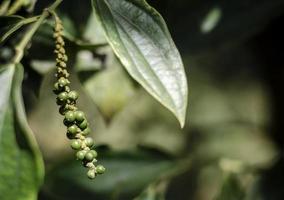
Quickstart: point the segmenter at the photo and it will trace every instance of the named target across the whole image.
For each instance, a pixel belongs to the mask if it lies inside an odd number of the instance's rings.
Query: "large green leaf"
[[[93,0],[93,5],[105,31],[107,39],[115,52],[131,76],[138,82],[153,96],[166,107],[174,113],[180,122],[181,126],[184,125],[187,102],[187,82],[179,52],[177,50],[164,21],[157,11],[152,8],[143,0]]]
[[[1,68],[0,75],[0,92],[1,96],[0,103],[0,177],[0,199],[11,200],[30,200],[37,199],[37,193],[43,177],[43,164],[41,156],[32,133],[27,123],[21,95],[21,85],[23,77],[23,69],[21,65],[17,65],[9,64]]]

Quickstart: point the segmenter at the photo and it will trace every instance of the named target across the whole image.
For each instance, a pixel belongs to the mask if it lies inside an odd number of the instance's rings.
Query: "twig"
[[[46,18],[49,16],[50,12],[54,11],[57,6],[63,1],[61,0],[56,0],[51,6],[45,9],[37,21],[32,25],[31,25],[29,29],[23,37],[19,44],[15,47],[15,55],[13,61],[15,64],[19,63],[23,57],[25,48],[37,30]]]

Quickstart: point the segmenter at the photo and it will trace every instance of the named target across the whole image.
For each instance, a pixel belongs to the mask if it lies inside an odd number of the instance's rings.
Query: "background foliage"
[[[75,161],[65,136],[65,130],[57,110],[52,91],[52,84],[54,80],[54,63],[51,21],[44,23],[37,32],[22,62],[25,70],[24,75],[21,65],[14,66],[13,71],[6,65],[13,56],[13,49],[26,29],[25,25],[35,20],[30,18],[34,0],[17,12],[21,17],[0,17],[1,30],[0,67],[0,177],[9,177],[14,174],[13,179],[4,178],[0,180],[0,200],[35,199],[39,190],[39,199],[57,200],[91,198],[95,199],[178,200],[284,200],[283,185],[283,150],[284,138],[282,133],[283,115],[283,43],[281,26],[283,20],[284,0],[267,1],[263,0],[215,1],[203,0],[147,1],[162,14],[181,54],[184,63],[189,85],[189,105],[184,129],[182,129],[172,114],[157,102],[138,84],[127,73],[120,62],[108,46],[97,17],[92,12],[91,1],[82,1],[70,0],[61,3],[58,11],[64,23],[71,74],[72,85],[80,94],[79,107],[86,112],[91,124],[102,162],[107,168],[107,173],[93,181],[86,179],[84,171]],[[38,1],[33,9],[36,16],[53,1]],[[45,178],[43,182],[43,168],[38,146],[41,150],[45,165]],[[15,112],[23,113],[23,103],[28,117],[20,116]],[[23,77],[23,101],[19,89]],[[34,132],[37,144],[29,126]],[[9,37],[7,31],[14,32]]]

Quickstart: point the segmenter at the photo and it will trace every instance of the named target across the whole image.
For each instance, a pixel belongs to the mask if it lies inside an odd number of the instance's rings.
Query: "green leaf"
[[[23,69],[21,65],[17,65],[9,64],[1,68],[0,75],[0,92],[1,96],[0,103],[0,177],[0,199],[11,200],[33,200],[37,199],[37,193],[42,182],[43,176],[43,162],[34,137],[28,125],[24,109],[21,93],[21,85],[23,77]]]
[[[241,200],[245,199],[245,192],[241,186],[241,184],[236,174],[227,174],[227,175],[224,180],[220,192],[215,199],[216,200]]]
[[[120,111],[126,106],[133,97],[135,93],[134,83],[129,79],[129,77],[123,69],[119,61],[112,52],[110,48],[106,50],[111,53],[106,54],[106,66],[99,73],[87,71],[89,77],[85,80],[81,79],[85,88],[92,99],[98,107],[107,122],[108,122]],[[94,64],[94,62],[88,62],[86,61],[90,59],[83,58],[86,59],[85,64],[90,63]],[[83,69],[82,65],[80,68]]]
[[[0,43],[7,39],[9,36],[19,29],[24,25],[28,24],[35,21],[37,17],[27,18],[26,19],[20,16],[1,16],[0,19]]]
[[[167,187],[167,183],[163,182],[161,183],[154,183],[152,184],[144,191],[137,197],[133,200],[165,200],[165,194]]]
[[[187,103],[187,82],[182,62],[179,53],[174,44],[164,21],[158,12],[152,8],[143,0],[93,0],[93,5],[105,31],[107,39],[116,54],[131,76],[138,82],[154,97],[162,104],[175,114],[183,128],[184,125]]]
[[[49,173],[46,185],[45,187],[47,191],[52,191],[54,196],[63,199],[81,199],[94,197],[96,200],[115,199],[132,199],[140,193],[152,182],[157,178],[171,170],[175,165],[172,159],[165,155],[154,151],[149,152],[145,151],[138,151],[136,152],[109,152],[105,153],[101,152],[99,153],[100,157],[99,160],[107,169],[106,173],[98,177],[93,181],[86,178],[86,171],[77,161],[61,164]]]

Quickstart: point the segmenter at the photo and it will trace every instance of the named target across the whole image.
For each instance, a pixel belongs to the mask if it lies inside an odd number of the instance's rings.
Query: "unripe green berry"
[[[68,94],[68,98],[72,101],[76,101],[78,98],[78,93],[75,91],[70,91]],[[77,113],[76,115],[76,120],[77,118]]]
[[[98,151],[92,150],[91,150],[90,151],[93,155],[95,159],[98,155],[97,152]]]
[[[68,127],[68,129],[67,129],[69,133],[73,134],[71,135],[76,135],[78,131],[78,127],[75,125],[71,125],[73,126]]]
[[[90,151],[86,153],[85,158],[87,161],[93,161],[94,157],[93,153]]]
[[[92,138],[88,137],[87,138],[86,137],[84,141],[86,145],[86,146],[91,147],[94,145],[94,140]]]
[[[88,127],[88,123],[87,120],[83,120],[79,125],[79,127],[82,131],[83,130]]]
[[[71,143],[71,148],[75,150],[79,150],[81,147],[82,142],[78,139],[74,140],[72,140]]]
[[[85,120],[85,116],[84,112],[80,111],[76,111],[75,113],[76,119],[76,121],[81,122]]]
[[[66,68],[66,63],[64,62],[60,62],[59,65],[60,67],[65,68]]]
[[[58,83],[60,87],[63,87],[68,85],[69,83],[69,82],[66,78],[62,77],[60,79],[59,77]]]
[[[75,135],[68,132],[67,131],[66,136],[68,139],[75,139]]]
[[[66,54],[64,56],[63,54],[62,60],[65,62],[69,61],[68,60],[68,58]]]
[[[95,172],[96,171],[92,169],[88,171],[87,174],[88,178],[90,179],[94,179],[96,174]]]
[[[70,122],[65,119],[64,118],[63,122],[65,126],[69,126],[72,125],[72,122]]]
[[[98,174],[103,174],[105,171],[105,167],[101,165],[97,165],[99,166],[96,166],[96,171],[94,171]]]
[[[68,98],[68,94],[66,92],[62,92],[60,93],[59,93],[57,97],[59,101],[63,102],[67,100]]]
[[[63,101],[58,98],[56,100],[56,104],[60,106],[63,106],[65,103],[65,101]]]
[[[90,134],[91,131],[89,127],[88,127],[82,131],[82,135],[86,136],[86,135]]]
[[[54,94],[58,95],[62,90],[61,89],[59,86],[59,84],[57,81],[54,85],[54,91],[53,89]]]
[[[82,150],[80,152],[79,150],[76,154],[77,159],[82,160],[84,159],[87,152],[88,151]]]
[[[65,106],[66,105],[61,105],[59,109],[59,113],[62,115],[66,115],[65,114],[67,110]]]
[[[73,111],[68,111],[65,115],[65,119],[67,122],[71,122],[71,123],[75,121],[75,115]]]

